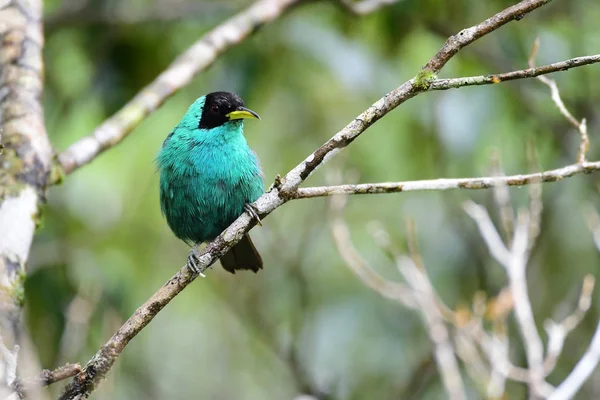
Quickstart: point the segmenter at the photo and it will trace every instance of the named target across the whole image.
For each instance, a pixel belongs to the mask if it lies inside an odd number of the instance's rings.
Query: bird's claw
[[[248,203],[244,205],[244,209],[252,218],[256,220],[257,224],[262,227],[262,223],[260,218],[258,214],[258,211],[254,205]]]
[[[186,266],[188,267],[188,268],[192,273],[193,274],[205,277],[205,276],[200,268],[200,255],[196,246],[190,250],[188,257]]]

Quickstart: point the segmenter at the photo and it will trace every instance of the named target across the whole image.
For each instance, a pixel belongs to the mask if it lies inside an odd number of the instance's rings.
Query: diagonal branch
[[[513,20],[519,21],[527,14],[546,4],[553,0],[531,0],[529,1],[522,1],[489,18],[477,25],[464,29],[457,34],[449,38],[438,53],[427,64],[424,69],[434,72],[441,70],[446,63],[459,51],[466,46]]]
[[[545,5],[550,0],[525,0],[499,13],[480,24],[463,31],[449,39],[444,46],[428,63],[425,71],[386,95],[361,114],[282,178],[278,178],[270,191],[261,196],[254,204],[260,217],[264,218],[293,197],[293,193],[313,172],[364,132],[371,125],[404,102],[418,94],[427,90],[427,84],[423,82],[432,72],[436,72],[444,66],[446,62],[462,48],[514,19],[519,19],[525,14]],[[186,264],[174,276],[137,310],[87,364],[84,369],[66,388],[61,400],[87,398],[97,385],[106,375],[127,344],[180,292],[198,276],[192,273]],[[219,237],[207,244],[198,257],[196,265],[202,273],[208,268],[243,237],[255,224],[254,219],[245,213],[230,225]],[[79,164],[74,158],[66,157],[66,160],[71,160],[69,173]],[[83,161],[88,162],[100,151],[92,151]],[[111,141],[106,141],[104,149],[110,146]],[[138,114],[139,119],[144,114]]]
[[[294,5],[301,3],[304,0],[260,0],[245,10],[221,24],[205,35],[182,54],[163,72],[151,83],[141,91],[119,111],[103,123],[90,135],[78,140],[60,154],[58,159],[64,173],[68,174],[96,158],[99,154],[121,142],[132,130],[169,97],[186,85],[199,73],[209,67],[217,58],[224,51],[238,44],[262,26],[277,19],[283,13]]]
[[[550,88],[551,94],[551,98],[563,116],[577,129],[580,134],[581,140],[578,157],[578,162],[582,163],[586,161],[586,154],[589,147],[589,140],[587,132],[587,124],[585,118],[579,121],[570,113],[564,104],[560,95],[560,92],[556,83],[554,80],[544,76],[539,76],[536,78]],[[538,39],[537,37],[532,48],[528,62],[530,69],[534,69],[534,62],[540,43],[539,37]],[[600,56],[591,56],[596,57],[600,60]]]

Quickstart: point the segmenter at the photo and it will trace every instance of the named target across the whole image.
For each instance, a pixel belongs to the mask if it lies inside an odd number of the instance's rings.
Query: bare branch
[[[584,280],[583,286],[576,311],[559,324],[554,323],[549,326],[549,335],[552,333],[555,337],[550,336],[549,350],[545,365],[547,374],[553,369],[557,359],[561,352],[566,335],[580,323],[590,306],[592,293],[594,288],[595,280],[593,276],[587,275]],[[600,361],[600,323],[599,323],[593,336],[592,340],[588,349],[565,380],[559,385],[549,398],[549,400],[562,400],[570,399],[574,396],[596,368]],[[600,250],[600,218],[596,212],[590,207],[587,211],[589,229],[593,233],[594,242],[599,252]]]
[[[467,213],[476,223],[480,232],[488,247],[492,256],[496,259],[499,264],[506,268],[506,266],[510,261],[510,254],[494,226],[486,209],[482,206],[470,201],[469,201],[464,204],[464,208]]]
[[[449,399],[466,399],[463,383],[453,347],[450,340],[450,336],[444,320],[437,307],[437,296],[430,281],[423,271],[408,257],[401,256],[396,258],[396,263],[403,276],[412,289],[413,295],[419,306],[418,309],[421,313],[430,339],[434,345],[434,352],[437,365],[442,378],[443,384]]]
[[[108,119],[91,134],[77,141],[59,155],[59,163],[66,175],[78,168],[90,162],[102,152],[122,141],[134,128],[169,97],[186,85],[200,72],[208,67],[226,50],[238,44],[254,32],[261,26],[277,19],[284,12],[294,5],[298,4],[303,0],[260,0],[245,10],[213,29],[182,54],[163,72],[150,84],[141,91],[117,113]]]
[[[524,343],[530,375],[530,386],[532,393],[541,394],[544,383],[543,360],[543,344],[535,323],[527,288],[526,273],[526,267],[528,258],[529,240],[530,217],[528,212],[522,211],[518,215],[509,264],[505,265],[508,274],[510,286],[514,301],[515,314]]]
[[[415,181],[354,184],[300,188],[291,191],[286,195],[291,199],[297,199],[328,196],[342,194],[352,195],[363,194],[379,194],[420,191],[441,191],[457,189],[485,189],[504,186],[515,186],[519,187],[544,182],[554,182],[577,175],[590,173],[600,170],[600,162],[587,162],[582,164],[575,164],[553,170],[537,173],[507,176],[498,176],[467,178],[423,180]]]
[[[595,284],[595,280],[594,276],[588,274],[584,279],[582,288],[577,307],[574,312],[559,323],[549,320],[545,322],[545,329],[548,335],[547,355],[544,361],[544,370],[545,376],[549,375],[554,369],[558,359],[563,350],[564,342],[568,334],[578,326],[591,306],[591,299]]]
[[[59,367],[54,370],[50,370],[46,369],[41,372],[39,377],[24,379],[23,382],[26,392],[30,386],[47,386],[52,384],[72,377],[81,372],[82,368],[79,364],[66,364],[65,366]]]
[[[493,84],[520,79],[530,78],[534,77],[548,79],[542,76],[543,75],[560,71],[565,71],[572,68],[598,63],[600,62],[600,54],[588,56],[579,57],[547,65],[539,67],[532,67],[527,69],[497,74],[445,79],[437,79],[431,80],[429,90],[445,90],[455,88]],[[577,129],[581,124],[577,122]]]
[[[586,119],[582,119],[580,123],[568,110],[562,101],[558,87],[554,80],[544,76],[537,76],[537,79],[550,88],[551,92],[551,98],[561,113],[578,131],[581,137],[581,141],[578,156],[578,162],[582,163],[586,162],[586,156],[589,146],[589,138],[587,132],[587,126]],[[541,41],[537,37],[533,44],[528,63],[530,69],[534,69],[536,55]],[[591,59],[587,61],[598,62],[600,59],[600,55],[591,56]],[[596,57],[597,61],[591,61]]]
[[[513,299],[515,312],[520,332],[523,338],[529,369],[529,382],[532,392],[540,395],[547,392],[543,367],[543,344],[536,327],[527,288],[526,275],[526,268],[528,256],[528,252],[531,247],[529,241],[530,217],[528,212],[524,211],[520,212],[517,219],[517,223],[510,251],[509,252],[503,244],[497,231],[493,225],[485,208],[474,203],[467,203],[465,209],[478,225],[481,233],[492,255],[505,269],[508,275],[510,288]]]
[[[590,376],[600,361],[600,324],[599,322],[590,345],[588,349],[572,371],[568,376],[556,389],[548,398],[550,400],[564,400],[571,399],[579,390],[584,383]]]
[[[425,272],[422,262],[418,249],[414,232],[409,223],[409,245],[412,259],[398,254],[393,248],[389,239],[389,234],[382,229],[371,229],[371,233],[379,246],[394,256],[395,261],[398,268],[410,288],[400,283],[394,283],[384,280],[364,262],[349,239],[349,230],[341,215],[346,196],[333,196],[330,202],[334,217],[331,227],[339,254],[366,286],[378,292],[383,296],[397,300],[404,305],[420,312],[430,338],[434,346],[434,353],[437,365],[447,394],[450,399],[466,399],[459,367],[441,309],[447,308],[440,300]],[[396,285],[395,296],[390,296],[389,291],[381,289],[391,285]]]
[[[345,202],[344,196],[336,196],[331,198],[330,207],[332,212],[333,218],[330,225],[332,234],[339,254],[344,260],[346,264],[366,286],[377,292],[386,298],[398,301],[410,308],[416,308],[417,304],[410,291],[404,284],[397,282],[392,282],[383,278],[369,266],[354,247],[350,238],[349,230],[341,215]]]
[[[514,20],[521,20],[525,15],[550,2],[552,0],[526,0],[509,7],[475,26],[464,29],[447,40],[440,51],[427,63],[424,69],[435,73],[443,68],[446,63],[463,48],[504,25]]]

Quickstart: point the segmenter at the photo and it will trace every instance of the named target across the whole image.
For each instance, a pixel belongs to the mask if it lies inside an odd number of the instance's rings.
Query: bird
[[[260,224],[258,212],[251,204],[264,193],[263,175],[258,156],[249,146],[244,135],[244,119],[261,119],[257,113],[245,107],[242,99],[235,93],[221,91],[210,93],[200,97],[191,105],[181,120],[167,136],[156,158],[156,162],[160,177],[159,188],[161,210],[171,230],[176,237],[193,246],[191,254],[198,255],[197,246],[215,238],[246,210]],[[247,234],[220,259],[224,269],[235,274],[235,270],[250,270],[256,273],[263,267],[262,258]],[[193,272],[201,273],[193,263],[188,263]]]

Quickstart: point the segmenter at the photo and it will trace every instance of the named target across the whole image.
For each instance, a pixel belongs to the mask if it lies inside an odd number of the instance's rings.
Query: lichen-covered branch
[[[19,317],[23,301],[24,291],[25,267],[36,226],[41,204],[44,200],[47,181],[51,166],[52,150],[46,134],[41,100],[42,90],[42,53],[43,39],[41,19],[42,5],[40,0],[11,0],[0,3],[0,142],[3,146],[0,156],[0,334],[9,349],[17,345],[19,329]],[[0,362],[5,365],[7,361],[4,357]],[[6,382],[6,377],[0,377],[2,382]]]
[[[163,72],[151,83],[141,91],[119,111],[108,119],[91,134],[77,141],[59,155],[59,163],[64,173],[68,174],[80,167],[90,162],[101,153],[122,141],[132,130],[152,112],[158,108],[165,100],[187,84],[200,72],[204,70],[214,62],[222,52],[238,44],[263,25],[277,19],[285,11],[303,0],[260,0],[247,9],[221,24],[206,34],[181,55]]]
[[[512,20],[521,18],[526,14],[546,4],[550,0],[525,0],[499,13],[480,24],[462,31],[448,40],[441,50],[427,63],[426,69],[417,76],[386,95],[357,117],[282,178],[278,177],[270,190],[258,199],[254,205],[260,217],[264,218],[286,202],[294,198],[294,193],[303,182],[317,169],[341,150],[346,147],[378,120],[404,102],[418,94],[427,91],[429,81],[460,49]],[[198,276],[192,273],[186,264],[175,275],[135,312],[113,336],[97,353],[67,387],[61,398],[62,400],[87,398],[97,385],[106,375],[127,344],[180,292]],[[245,213],[236,220],[218,237],[209,243],[200,253],[195,264],[202,272],[208,268],[243,237],[255,225],[255,220]],[[91,160],[102,150],[107,148],[122,139],[120,123],[108,130],[108,133],[100,133],[101,142],[96,136],[84,139],[91,146],[85,152],[88,145],[76,145],[63,154],[62,163],[67,172]],[[136,108],[136,118],[124,120],[128,130],[132,127],[152,109],[160,103],[155,101],[150,108]],[[181,72],[189,74],[195,70],[188,67]],[[113,121],[118,122],[119,118],[113,116]],[[145,98],[141,93],[137,98]],[[77,155],[84,154],[84,158]]]

